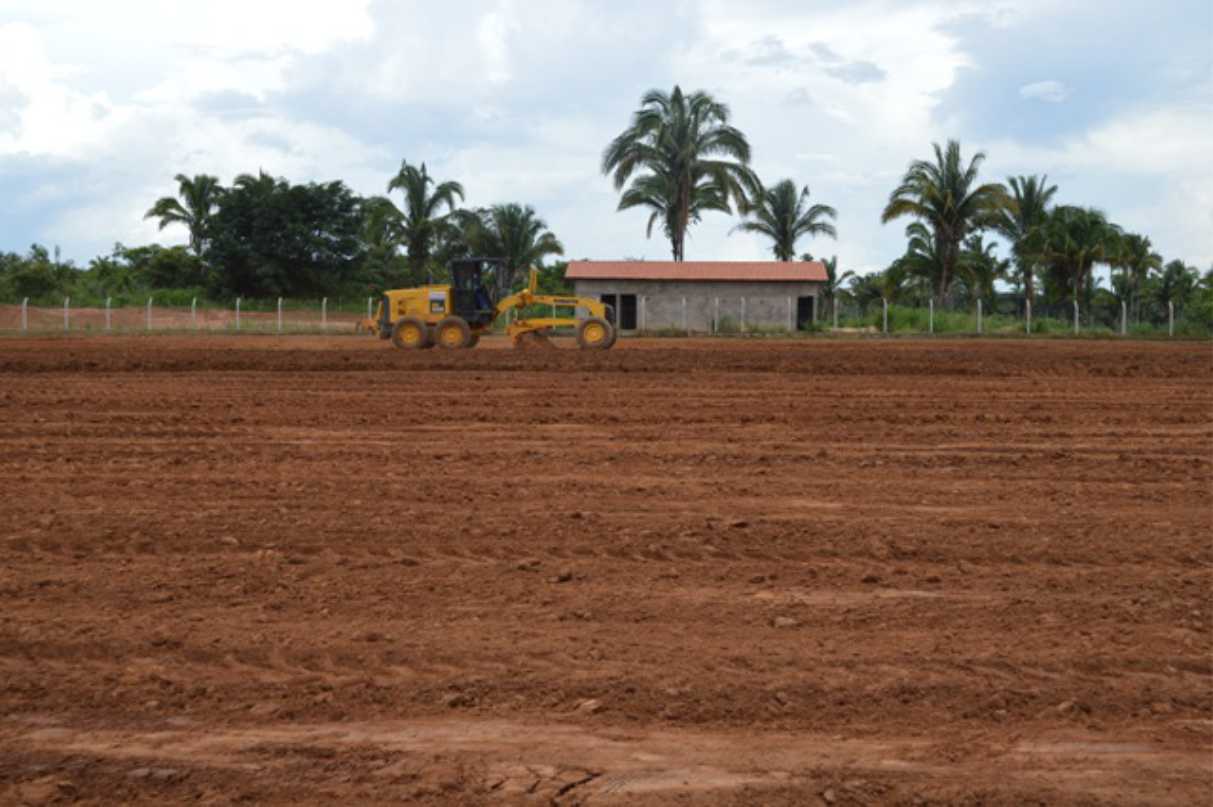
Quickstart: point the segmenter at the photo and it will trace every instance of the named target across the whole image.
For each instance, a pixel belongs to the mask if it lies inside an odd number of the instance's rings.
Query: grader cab
[[[375,319],[361,324],[364,329],[377,331],[381,338],[390,338],[395,346],[402,349],[424,349],[436,346],[445,349],[466,349],[476,346],[481,335],[491,330],[498,317],[514,313],[505,330],[517,346],[536,341],[545,341],[549,332],[556,327],[574,327],[578,344],[582,349],[605,350],[615,345],[616,333],[607,316],[606,306],[598,300],[574,296],[537,294],[537,270],[531,268],[527,287],[494,303],[488,289],[488,281],[502,269],[503,261],[489,258],[468,258],[455,261],[450,265],[451,283],[387,291],[382,296]],[[526,314],[532,306],[553,312],[551,316],[531,317]],[[589,315],[579,319],[578,311],[584,311]],[[560,316],[562,308],[568,315]]]

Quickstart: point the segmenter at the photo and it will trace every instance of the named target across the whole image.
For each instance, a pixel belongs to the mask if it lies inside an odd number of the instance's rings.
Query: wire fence
[[[610,311],[624,335],[787,335],[803,333],[830,334],[1011,336],[1016,335],[1086,335],[1160,337],[1213,337],[1211,327],[1167,305],[1164,322],[1134,322],[1125,303],[1116,311],[1086,309],[1072,304],[1051,305],[1020,300],[983,301],[970,306],[907,306],[874,299],[861,304],[851,300],[817,298],[805,309],[792,297],[733,297],[640,298],[632,321],[618,321],[618,312]],[[160,305],[152,295],[142,305],[114,304],[112,298],[80,305],[67,298],[57,305],[35,305],[27,299],[0,304],[0,334],[181,332],[353,334],[363,320],[374,316],[377,298],[300,300],[288,299],[240,299],[219,302],[193,298],[188,305]],[[546,307],[537,306],[520,313],[524,316],[556,316]]]

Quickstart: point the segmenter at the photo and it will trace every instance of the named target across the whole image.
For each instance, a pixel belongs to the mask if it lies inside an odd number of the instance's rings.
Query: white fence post
[[[235,330],[240,332],[241,322],[241,298],[237,296],[235,307]]]
[[[934,302],[933,297],[929,299],[929,335],[934,333],[933,323],[934,319]]]
[[[1125,301],[1121,301],[1121,327],[1120,331],[1122,336],[1127,334],[1127,306]]]
[[[977,305],[977,334],[980,335],[983,333],[983,307],[982,300],[978,298]]]
[[[1073,300],[1073,308],[1074,312],[1073,319],[1074,334],[1078,335],[1080,330],[1079,309],[1079,304],[1077,300]]]
[[[715,297],[714,300],[713,333],[719,333],[720,305],[719,297]]]
[[[191,323],[194,330],[198,329],[197,317],[196,313],[197,309],[197,299],[195,296],[191,301]]]
[[[787,298],[788,322],[788,327],[789,333],[795,333],[795,324],[793,319],[792,304],[792,298],[789,294]]]
[[[685,334],[689,336],[688,316],[687,305],[687,299],[684,295],[682,298],[682,309],[683,329]]]
[[[277,300],[277,332],[281,335],[283,328],[283,298],[279,297]]]
[[[29,298],[27,297],[23,299],[21,306],[21,330],[24,334],[28,332],[28,304]]]
[[[322,298],[321,315],[321,324],[322,330],[327,328],[327,297]]]
[[[887,335],[888,333],[888,303],[887,299],[882,297],[883,323],[883,333]]]
[[[647,332],[647,296],[640,296],[640,320],[641,332]]]
[[[367,319],[371,319],[373,315],[373,309],[372,304],[373,298],[368,296],[367,301]]]
[[[64,316],[64,331],[67,332],[70,330],[70,297],[65,297],[64,302],[63,314]]]
[[[1168,301],[1168,335],[1173,338],[1174,332],[1174,305],[1172,301]]]
[[[1025,332],[1030,335],[1032,331],[1032,306],[1031,299],[1025,299],[1026,313],[1026,317]]]
[[[105,301],[105,329],[108,333],[111,329],[111,306],[112,298],[108,296]]]
[[[836,295],[831,298],[831,303],[833,322],[833,329],[837,331],[838,325],[838,300]]]
[[[740,298],[740,332],[744,334],[745,328],[746,300],[744,296]]]
[[[146,306],[145,329],[146,331],[150,331],[152,327],[152,309],[153,297],[149,296]]]

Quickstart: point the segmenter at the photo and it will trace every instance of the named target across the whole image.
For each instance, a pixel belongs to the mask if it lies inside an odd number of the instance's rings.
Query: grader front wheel
[[[580,348],[590,350],[606,350],[612,347],[616,340],[616,332],[612,325],[606,320],[598,317],[590,317],[580,322],[577,328],[576,338]]]
[[[425,322],[415,317],[404,317],[395,323],[392,329],[391,339],[394,346],[401,349],[423,349],[432,346],[428,330]]]

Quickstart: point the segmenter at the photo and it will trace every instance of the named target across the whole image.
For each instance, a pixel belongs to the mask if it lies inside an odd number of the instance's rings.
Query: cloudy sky
[[[986,151],[985,178],[1044,172],[1061,187],[1057,201],[1098,206],[1124,227],[1146,233],[1162,253],[1206,268],[1213,260],[1213,4],[1207,0],[942,1],[900,2],[568,0],[466,0],[460,3],[281,0],[79,0],[0,0],[0,250],[25,251],[32,241],[55,245],[81,264],[115,243],[184,243],[184,233],[141,220],[153,199],[174,191],[173,174],[211,173],[225,180],[260,169],[296,181],[343,179],[361,193],[381,193],[402,159],[427,162],[434,175],[464,182],[470,206],[517,200],[532,204],[562,240],[569,258],[668,257],[666,243],[644,238],[644,212],[615,213],[617,195],[598,169],[602,148],[624,127],[643,92],[652,87],[708,90],[726,102],[753,145],[755,169],[768,181],[790,177],[839,210],[839,238],[802,243],[817,255],[838,254],[845,269],[881,269],[904,249],[903,224],[880,225],[878,212],[909,161],[930,154],[930,143],[958,137],[967,153]],[[688,259],[755,259],[769,255],[762,241],[729,231],[736,220],[715,213],[691,232]]]

